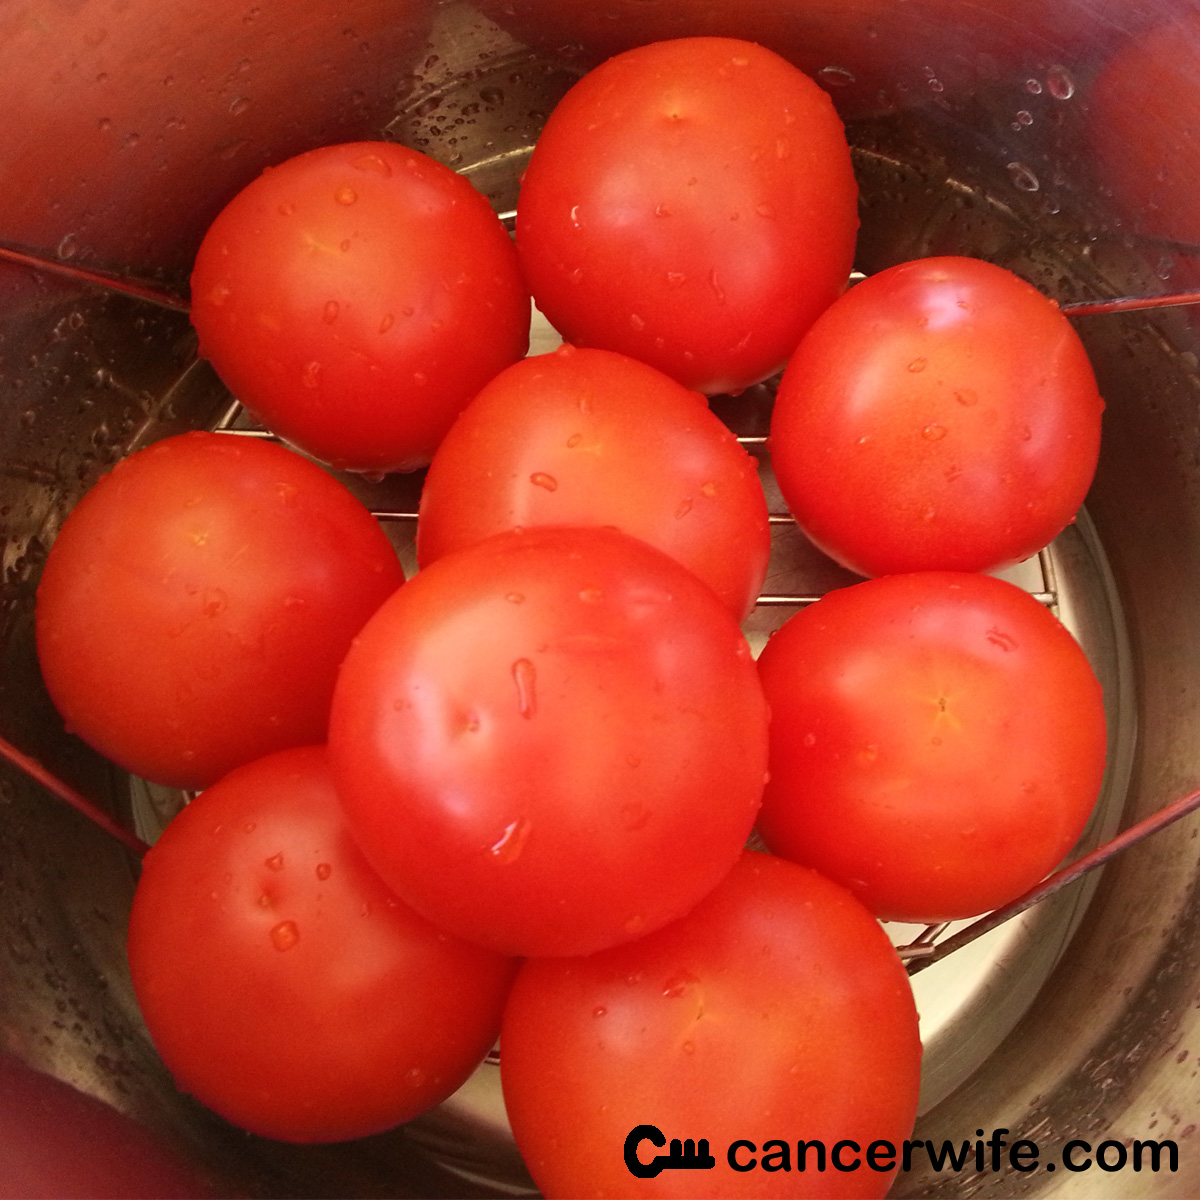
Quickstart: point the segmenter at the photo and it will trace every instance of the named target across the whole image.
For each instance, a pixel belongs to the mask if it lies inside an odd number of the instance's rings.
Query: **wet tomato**
[[[1019,562],[1043,548],[1073,519],[1089,488],[1097,464],[1103,405],[1085,349],[1065,316],[1031,285],[1005,269],[971,258],[947,257],[913,261],[882,271],[858,284],[823,314],[798,347],[781,380],[770,429],[770,453],[784,498],[799,524],[815,543],[843,565],[869,576],[919,570],[988,570]]]
[[[501,1037],[501,1073],[505,1101],[518,1145],[537,1184],[548,1197],[633,1196],[882,1197],[895,1176],[895,1155],[912,1128],[916,1110],[921,1052],[915,1006],[905,971],[881,926],[847,890],[810,870],[770,856],[747,851],[722,883],[686,917],[639,941],[581,958],[528,960],[522,965],[505,1011]],[[649,1124],[665,1139],[705,1141],[714,1161],[708,1171],[662,1170],[635,1177],[628,1162],[652,1167],[656,1152],[651,1140],[625,1148],[632,1132]],[[799,1162],[796,1142],[824,1142],[820,1158],[811,1147]]]
[[[38,655],[47,689],[70,729],[121,766],[156,782],[190,788],[204,787],[238,765],[277,749],[324,739],[336,671],[359,627],[405,579],[395,551],[368,510],[324,470],[287,449],[262,440],[196,432],[164,440],[127,458],[87,493],[66,519],[50,551],[38,591],[36,621]]]
[[[349,833],[331,783],[324,746],[286,750],[238,769],[201,794],[173,820],[146,858],[130,917],[128,952],[136,996],[156,1047],[180,1087],[235,1124],[264,1136],[295,1142],[332,1141],[364,1136],[404,1122],[456,1091],[493,1045],[514,967],[507,959],[444,934],[397,900],[368,866]]]
[[[322,147],[269,169],[231,200],[210,227],[196,257],[192,280],[192,317],[202,349],[236,397],[267,426],[315,457],[337,466],[371,472],[408,470],[426,463],[460,409],[493,374],[524,355],[528,347],[530,305],[511,241],[487,201],[464,177],[417,151],[392,143],[368,142]]]
[[[781,57],[753,43],[736,39],[700,37],[657,42],[615,56],[577,82],[550,115],[525,173],[518,202],[517,247],[537,305],[568,341],[627,353],[706,393],[741,389],[778,371],[815,317],[843,291],[850,271],[857,228],[857,188],[843,128],[829,98],[811,79]]]
[[[768,513],[755,462],[699,395],[645,364],[608,351],[564,346],[554,353],[530,358],[507,369],[486,386],[464,411],[434,457],[422,492],[417,547],[422,566],[450,551],[506,529],[539,525],[608,525],[651,543],[689,568],[711,586],[740,620],[754,607],[766,571],[770,548]]]
[[[1100,685],[1079,645],[1053,615],[1025,591],[991,576],[949,572],[924,572],[883,578],[836,590],[794,616],[771,638],[757,662],[772,714],[770,779],[758,828],[774,852],[809,865],[845,884],[882,918],[927,922],[970,916],[1001,906],[1032,886],[1057,865],[1081,834],[1099,793],[1105,764],[1106,730]]]
[[[682,915],[719,881],[735,861],[757,815],[765,772],[767,714],[748,645],[731,613],[708,586],[659,550],[615,530],[547,527],[500,534],[437,560],[396,593],[364,628],[344,662],[334,698],[328,743],[339,793],[364,852],[401,898],[447,930],[513,954],[583,954],[638,936]]]

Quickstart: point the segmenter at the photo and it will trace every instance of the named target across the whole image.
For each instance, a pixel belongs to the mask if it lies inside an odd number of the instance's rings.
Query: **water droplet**
[[[802,744],[806,747],[810,748],[816,745],[817,739],[815,733],[809,732],[802,737]]]
[[[936,423],[931,423],[922,428],[922,438],[928,441],[938,441],[942,439],[946,436],[947,431],[945,427]]]
[[[771,205],[764,203],[760,203],[755,206],[755,210],[758,215],[770,219],[775,217],[775,210]]]
[[[99,130],[106,131],[111,130],[113,123],[111,118],[107,117],[102,117],[97,122]]]
[[[428,378],[425,372],[419,371],[415,371],[412,375],[412,382],[418,386],[423,386],[428,382]]]
[[[420,1067],[412,1067],[405,1073],[405,1081],[412,1089],[419,1089],[425,1085],[427,1077],[426,1071]]]
[[[931,504],[922,509],[921,518],[924,522],[929,523],[935,519],[937,514],[935,509]]]
[[[607,1013],[607,1008],[602,1005],[598,1005],[593,1008],[592,1013],[593,1017],[598,1018],[604,1017]]]
[[[973,389],[963,388],[965,389],[956,390],[954,394],[957,402],[966,407],[974,407],[978,402],[978,395]]]
[[[395,318],[393,314],[389,312],[383,316],[378,327],[379,334],[385,334],[395,324]]]
[[[301,372],[301,383],[303,387],[310,389],[319,388],[322,370],[322,364],[316,360],[306,363]]]
[[[1014,161],[1007,164],[1006,168],[1014,186],[1020,190],[1032,193],[1038,191],[1040,187],[1040,182],[1037,176],[1029,167],[1022,163]]]
[[[666,272],[666,279],[669,286],[674,287],[682,286],[686,282],[687,277],[684,273],[672,271]]]
[[[838,65],[829,65],[818,70],[816,77],[820,82],[830,86],[838,87],[851,85],[856,82],[856,77],[852,70]]]
[[[534,472],[530,477],[530,483],[549,492],[553,492],[557,490],[558,484],[555,477],[544,472]]]
[[[672,215],[671,209],[665,204],[656,204],[654,211],[654,215],[657,217],[667,217]]]
[[[1015,115],[1014,128],[1021,128],[1030,126],[1033,122],[1033,117],[1031,113],[1026,110],[1019,110]]]
[[[685,1054],[690,1055],[694,1054],[695,1050],[695,1044],[690,1040],[685,1040],[681,1045],[681,1049]]]
[[[642,932],[646,924],[644,916],[640,914],[635,914],[623,923],[625,932],[631,936],[637,936]]]
[[[297,206],[291,202],[285,202],[278,205],[278,213],[283,216],[289,216],[294,215],[297,210]]]
[[[230,114],[234,116],[239,116],[245,113],[251,105],[251,101],[249,97],[245,96],[239,96],[230,103],[229,110]]]
[[[502,865],[509,865],[518,858],[526,845],[531,829],[531,824],[524,816],[507,825],[501,835],[489,848],[489,853],[496,862]]]
[[[391,166],[381,157],[373,152],[359,156],[350,164],[356,169],[362,171],[376,173],[386,178],[391,176],[392,172]]]
[[[689,497],[685,497],[680,503],[675,512],[676,519],[680,519],[688,515],[692,511],[693,505],[693,500]]]
[[[334,198],[337,203],[344,206],[349,206],[355,204],[358,197],[353,188],[343,185],[336,190],[334,194]]]
[[[644,318],[637,314],[631,314],[629,318],[629,322],[631,326],[635,331],[640,332],[645,329],[646,323]]]
[[[340,306],[338,302],[334,300],[329,300],[325,305],[323,311],[323,321],[327,324],[333,324],[338,318],[340,311]]]
[[[299,932],[296,923],[292,921],[284,921],[273,927],[270,932],[270,938],[275,948],[279,951],[287,951],[294,947],[299,941]]]
[[[219,615],[227,608],[228,599],[227,595],[222,589],[213,587],[205,590],[202,606],[203,615],[211,618]]]
[[[1012,635],[993,627],[986,632],[986,637],[989,642],[1006,652],[1010,652],[1018,647],[1018,643]]]
[[[577,229],[582,227],[579,218],[579,205],[575,205],[570,209],[569,218],[573,227]]]
[[[717,493],[717,487],[715,483],[707,480],[699,489],[702,495],[707,498],[713,498]]]
[[[317,864],[315,869],[316,877],[322,881],[328,880],[331,876],[332,872],[332,867],[330,863],[323,862]]]
[[[57,257],[62,260],[68,260],[74,257],[78,252],[78,246],[76,236],[72,233],[68,233],[61,239],[56,248]]]
[[[1043,89],[1041,84],[1036,78],[1030,78],[1025,81],[1025,89],[1029,94],[1036,95],[1040,95]]]
[[[925,370],[928,364],[926,358],[922,357],[918,357],[908,363],[907,368],[908,372],[913,373],[919,373]]]
[[[506,601],[513,604],[520,604],[524,602],[526,598],[524,594],[516,592],[510,592],[505,595]]]
[[[574,448],[578,446],[582,440],[582,433],[575,433],[568,438],[566,442],[566,448]]]
[[[589,604],[599,604],[604,602],[604,594],[599,588],[593,587],[583,588],[579,593],[579,599],[583,602]]]
[[[1031,441],[1033,437],[1032,429],[1026,425],[1020,426],[1019,433],[1020,439],[1024,441]]]
[[[708,272],[708,281],[718,303],[723,305],[726,301],[726,295],[717,278],[716,269],[714,268]]]
[[[511,672],[517,691],[519,713],[528,720],[536,714],[537,707],[536,694],[536,667],[528,658],[520,658],[512,664]]]
[[[690,986],[698,981],[694,976],[685,972],[680,975],[670,977],[662,987],[662,996],[669,998],[680,998],[685,994]]]
[[[282,852],[278,852],[265,860],[265,866],[269,869],[277,872],[284,870],[284,857]]]
[[[340,251],[344,253],[349,251],[351,247],[351,240],[347,238],[341,241],[339,245]]]
[[[1058,100],[1063,101],[1070,99],[1075,94],[1075,83],[1071,74],[1064,66],[1055,65],[1048,70],[1046,80],[1047,89],[1052,97]]]

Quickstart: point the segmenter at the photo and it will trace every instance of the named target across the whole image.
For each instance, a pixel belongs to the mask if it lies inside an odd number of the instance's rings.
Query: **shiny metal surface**
[[[184,295],[190,259],[211,215],[267,163],[330,140],[394,136],[464,170],[503,212],[515,206],[518,176],[544,115],[576,76],[605,54],[642,40],[695,32],[741,33],[790,54],[826,85],[847,118],[864,197],[858,267],[868,272],[909,257],[949,251],[979,255],[1015,269],[1059,301],[1172,292],[1197,286],[1194,181],[1200,174],[1200,3],[1195,0],[987,0],[964,6],[941,0],[716,0],[487,0],[352,0],[334,9],[290,0],[164,6],[147,0],[7,1],[0,10],[0,246],[37,254],[45,271],[0,259],[0,733],[127,819],[147,820],[147,797],[63,732],[39,683],[32,645],[32,601],[41,562],[62,517],[95,476],[132,447],[182,428],[218,422],[229,396],[201,362],[185,315],[59,275],[54,264],[120,273]],[[962,1139],[999,1127],[1054,1148],[1069,1139],[1177,1139],[1180,1172],[910,1172],[896,1182],[897,1195],[1194,1195],[1200,1192],[1200,909],[1195,818],[1125,853],[1092,882],[995,937],[979,987],[962,987],[933,1032],[919,1137]],[[0,767],[0,1047],[119,1106],[224,1175],[233,1195],[511,1194],[526,1187],[489,1088],[408,1129],[347,1147],[290,1148],[243,1136],[179,1096],[147,1043],[123,964],[123,923],[136,875],[128,854],[15,772]],[[1059,605],[1105,677],[1115,738],[1106,824],[1129,824],[1200,783],[1200,315],[1185,309],[1077,317],[1107,400],[1102,461],[1084,522],[1055,546]],[[832,564],[795,547],[776,556],[768,590],[823,589],[848,581]],[[768,388],[717,404],[741,433],[761,435]],[[414,480],[392,480],[380,502],[399,511],[413,502]],[[765,607],[750,620],[752,638],[783,618]]]

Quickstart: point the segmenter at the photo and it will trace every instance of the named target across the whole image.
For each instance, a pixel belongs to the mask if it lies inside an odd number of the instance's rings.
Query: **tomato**
[[[943,257],[903,263],[860,282],[819,319],[790,360],[779,388],[769,434],[772,460],[784,498],[803,531],[836,561],[866,576],[924,570],[987,570],[1019,562],[1042,549],[1075,517],[1096,471],[1103,405],[1085,350],[1066,318],[1032,286],[1000,267],[969,258]]]
[[[531,308],[510,238],[484,197],[462,176],[416,151],[392,143],[366,142],[324,147],[298,156],[266,172],[235,196],[211,225],[196,257],[192,281],[192,317],[204,353],[236,396],[266,425],[307,452],[337,466],[372,472],[407,470],[427,463],[441,438],[475,391],[496,372],[526,354]]]
[[[827,95],[802,72],[761,46],[732,38],[694,38],[655,43],[617,55],[579,80],[550,114],[525,173],[518,202],[517,247],[536,302],[551,323],[572,343],[618,351],[652,364],[688,386],[709,393],[741,389],[778,371],[815,317],[843,291],[851,267],[857,226],[857,187],[842,126]]]
[[[851,894],[809,869],[748,851],[718,888],[683,919],[643,939],[584,958],[527,960],[521,967],[506,1007],[501,1034],[501,1076],[507,1109],[518,1146],[536,1183],[547,1197],[634,1196],[884,1196],[895,1172],[870,1170],[865,1154],[876,1141],[890,1141],[895,1152],[911,1132],[916,1112],[921,1052],[915,1006],[904,969],[881,927]],[[653,1125],[665,1139],[706,1139],[715,1163],[710,1170],[663,1170],[652,1178],[635,1178],[626,1164],[626,1138],[641,1125]],[[838,1170],[828,1158],[820,1172],[812,1149],[801,1173],[795,1144],[822,1139],[829,1154],[841,1142],[840,1161],[858,1169]],[[649,1164],[657,1153],[650,1141],[630,1149],[640,1164]]]
[[[332,786],[324,746],[287,750],[239,768],[200,795],[169,826],[147,856],[129,919],[128,953],[136,996],[157,1050],[181,1087],[233,1123],[265,1136],[295,1142],[333,1141],[368,1135],[406,1121],[456,1091],[493,1045],[514,967],[509,960],[446,935],[398,901],[369,868],[350,835]]]
[[[771,849],[841,881],[884,919],[932,922],[977,914],[1001,906],[1034,885],[1064,857],[1082,831],[1102,785],[1106,739],[1101,688],[1082,650],[1057,619],[1026,592],[994,577],[966,573],[932,572],[887,577],[836,590],[789,619],[767,644],[758,663],[772,715],[770,776],[758,828]]]
[[[367,509],[322,469],[289,450],[258,439],[194,432],[162,441],[127,458],[88,492],[66,519],[50,551],[38,590],[36,622],[38,656],[48,691],[70,729],[127,770],[165,784],[193,788],[205,786],[239,764],[286,746],[323,740],[336,673],[354,634],[404,577],[394,550]]]
[[[0,1196],[5,1200],[30,1200],[34,1198],[88,1197],[92,1200],[165,1200],[176,1197],[202,1200],[222,1194],[214,1177],[204,1174],[141,1124],[96,1097],[43,1073],[7,1053],[0,1055]]]
[[[334,698],[328,743],[339,793],[364,852],[401,898],[449,931],[511,954],[579,954],[640,935],[682,915],[730,869],[751,829],[760,803],[766,760],[766,711],[749,648],[735,620],[711,589],[660,551],[615,530],[546,528],[500,534],[437,560],[394,595],[365,627],[344,662]]]
[[[610,525],[649,542],[684,564],[709,583],[740,620],[754,607],[768,564],[770,540],[767,506],[754,461],[698,393],[691,392],[653,368],[612,352],[564,346],[554,353],[527,359],[499,374],[468,406],[434,456],[421,497],[417,544],[419,561],[425,566],[447,552],[506,529],[539,525]]]

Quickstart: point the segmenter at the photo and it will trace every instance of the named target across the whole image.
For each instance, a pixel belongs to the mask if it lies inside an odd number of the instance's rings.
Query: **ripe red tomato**
[[[328,742],[336,781],[352,827],[369,859],[403,899],[451,932],[513,954],[584,954],[649,931],[679,917],[720,880],[736,859],[758,811],[766,763],[766,710],[747,643],[731,614],[705,584],[662,552],[615,530],[543,528],[500,534],[440,559],[414,577],[369,621],[346,658],[335,694]]]
[[[1042,549],[1075,517],[1096,470],[1103,405],[1085,350],[1066,318],[1037,290],[1010,272],[980,260],[947,256],[905,263],[865,279],[830,308],[804,338],[784,373],[771,422],[771,457],[784,498],[800,526],[819,547],[845,566],[867,576],[922,570],[988,570],[1021,561]]]
[[[320,467],[270,442],[195,431],[162,441],[127,458],[88,492],[66,519],[50,551],[38,591],[36,621],[39,658],[47,689],[70,729],[118,764],[149,779],[179,787],[202,788],[234,767],[276,749],[323,739],[336,672],[354,634],[404,578],[396,553],[367,509]]]
[[[851,267],[857,226],[857,187],[842,126],[827,95],[795,66],[759,45],[735,39],[691,37],[642,46],[610,59],[578,82],[551,113],[524,176],[518,204],[517,247],[537,305],[568,342],[617,350],[658,367],[688,386],[709,393],[745,388],[779,370],[815,317],[843,291]]]
[[[333,790],[324,747],[300,747],[243,766],[204,792],[171,823],[147,855],[130,916],[128,951],[135,992],[156,1048],[182,1088],[235,1124],[265,1136],[295,1142],[332,1141],[364,1136],[404,1122],[456,1091],[493,1045],[515,964],[500,956],[450,937],[401,904],[369,868],[350,835]]]
[[[212,224],[199,250],[192,278],[192,318],[205,353],[234,394],[265,424],[312,455],[337,466],[366,471],[408,470],[426,463],[460,409],[494,373],[526,354],[531,308],[511,241],[486,200],[465,178],[419,152],[391,143],[367,142],[323,147],[267,170],[233,199]]]
[[[1034,885],[1062,859],[1081,833],[1100,790],[1105,760],[1105,720],[1100,686],[1081,648],[1054,616],[1027,593],[994,577],[964,573],[930,572],[886,577],[833,591],[793,617],[770,639],[757,664],[772,713],[770,773],[758,828],[774,852],[809,865],[848,886],[881,918],[931,922],[974,915],[1001,906]]]
[[[699,395],[642,363],[611,352],[565,346],[553,353],[523,360],[486,385],[460,417],[433,459],[421,497],[417,547],[421,565],[496,532],[538,525],[609,525],[651,543],[697,573],[741,620],[754,608],[771,553],[768,513],[755,462]]]
[[[915,1007],[904,969],[878,922],[844,889],[811,871],[769,856],[747,851],[727,878],[685,918],[641,940],[583,958],[528,960],[520,969],[505,1011],[501,1037],[501,1075],[506,1105],[517,1143],[538,1186],[547,1197],[630,1196],[884,1196],[895,1172],[872,1170],[865,1159],[873,1143],[890,1140],[894,1155],[911,1132],[916,1110],[921,1052]],[[663,1170],[653,1178],[635,1178],[626,1165],[623,1147],[632,1130],[648,1123],[668,1139],[706,1139],[716,1164],[708,1171]],[[814,1150],[799,1171],[795,1143],[821,1139],[829,1153],[841,1142],[840,1160],[858,1169],[817,1168]],[[632,1149],[641,1164],[656,1153],[650,1142]]]

